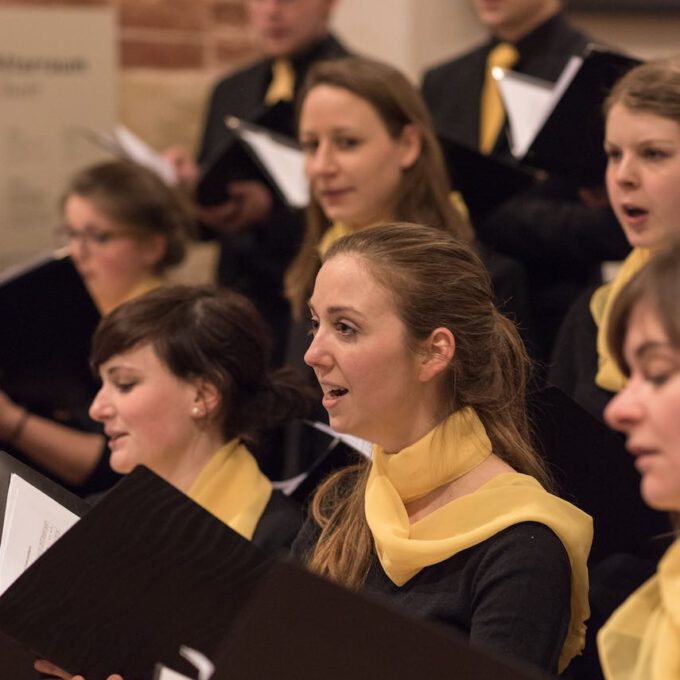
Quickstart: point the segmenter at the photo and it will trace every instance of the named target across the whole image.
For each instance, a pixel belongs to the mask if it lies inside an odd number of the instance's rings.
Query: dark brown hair
[[[328,85],[344,89],[369,103],[374,109],[392,138],[398,139],[406,125],[415,125],[421,137],[422,145],[420,155],[413,165],[403,171],[401,185],[398,190],[393,219],[433,225],[466,240],[472,240],[473,234],[471,226],[452,205],[449,198],[449,183],[441,149],[435,134],[431,119],[425,103],[417,90],[400,71],[383,63],[359,58],[345,58],[315,64],[309,71],[298,99],[298,113],[311,90],[320,85]],[[291,302],[294,314],[299,317],[304,308],[320,264],[318,245],[329,224],[319,203],[312,196],[307,212],[305,234],[301,250],[286,274],[286,294]]]
[[[250,301],[237,293],[206,286],[169,286],[160,288],[119,306],[101,320],[93,338],[90,364],[94,372],[113,356],[147,344],[151,345],[159,359],[177,377],[184,380],[203,378],[217,387],[221,397],[218,418],[222,425],[225,440],[238,436],[247,441],[255,440],[259,432],[283,423],[290,419],[306,415],[309,404],[309,387],[290,369],[270,370],[271,342],[266,325]]]
[[[633,311],[639,304],[648,304],[654,312],[673,347],[680,351],[680,238],[676,236],[667,241],[646,266],[636,273],[622,289],[613,304],[610,319],[607,340],[610,351],[622,373],[626,376],[630,375],[630,368],[624,356],[624,345]],[[680,535],[680,512],[670,512],[670,516],[677,535]]]
[[[324,262],[345,254],[361,258],[377,282],[390,293],[398,315],[405,326],[408,340],[414,344],[427,338],[438,327],[447,327],[455,337],[456,349],[444,381],[442,398],[445,412],[449,414],[468,406],[474,408],[490,438],[493,452],[516,470],[533,476],[550,489],[551,481],[543,462],[532,446],[526,411],[525,396],[529,362],[524,346],[513,323],[495,308],[489,275],[471,246],[443,231],[408,223],[396,223],[361,231],[341,239],[330,248]],[[312,503],[313,516],[321,528],[321,537],[309,558],[309,564],[315,570],[351,587],[360,587],[371,561],[372,540],[364,517],[363,500],[367,473],[353,469],[339,472],[321,486]]]
[[[187,198],[177,190],[168,186],[153,172],[137,164],[127,161],[110,161],[87,167],[74,176],[67,187],[62,200],[62,207],[70,195],[76,195],[91,201],[109,218],[131,230],[133,235],[140,240],[156,235],[164,236],[166,242],[165,253],[156,266],[156,273],[161,273],[169,267],[179,264],[184,258],[187,242],[194,229],[194,215]]]

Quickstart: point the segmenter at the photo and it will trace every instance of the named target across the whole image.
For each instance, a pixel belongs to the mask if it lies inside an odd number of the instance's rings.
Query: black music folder
[[[605,119],[601,106],[615,82],[629,70],[641,62],[637,59],[591,43],[580,58],[572,58],[555,85],[507,71],[501,76],[499,85],[509,119],[513,152],[525,164],[571,179],[579,186],[599,186],[603,184],[606,159],[603,149]],[[540,114],[536,120],[539,125],[528,146],[524,143],[518,144],[517,134],[513,134],[513,112],[517,103],[521,106],[531,95],[532,86],[546,92],[545,102],[534,107]],[[502,81],[507,78],[525,82],[529,90],[521,89],[508,97],[508,91]],[[522,114],[515,123],[524,123]]]
[[[292,564],[281,563],[261,582],[226,639],[215,661],[216,671],[211,680],[261,680],[271,678],[279,680],[370,680],[381,678],[404,680],[423,678],[430,680],[487,680],[494,677],[509,680],[546,680],[547,676],[521,663],[500,659],[470,646],[462,635],[440,625],[412,618],[377,601],[347,590],[314,576]]]
[[[257,121],[251,122],[232,116],[225,116],[225,127],[227,134],[220,145],[212,152],[203,166],[195,192],[197,203],[207,206],[220,204],[229,200],[227,184],[239,180],[257,180],[267,184],[289,209],[300,209],[306,207],[309,199],[307,181],[304,174],[302,153],[295,139],[275,131],[282,127],[278,119],[281,109],[278,105],[266,110]]]
[[[20,576],[0,597],[0,634],[19,643],[35,657],[46,658],[72,673],[83,673],[88,680],[103,680],[114,671],[131,680],[151,679],[156,662],[166,663],[175,657],[179,645],[187,645],[213,656],[230,626],[262,576],[270,569],[270,558],[178,490],[144,467],[138,467],[112,490]]]
[[[8,508],[8,497],[13,476],[17,476],[41,492],[78,517],[85,515],[90,508],[88,503],[41,475],[4,452],[0,450],[0,528],[8,530],[5,524]],[[0,677],[10,680],[35,680],[38,676],[32,665],[37,656],[20,643],[0,631]],[[39,542],[46,532],[46,520],[40,520],[44,522],[40,536],[35,537]],[[22,536],[26,543],[31,543],[31,537]],[[48,531],[54,531],[54,527],[47,527]],[[0,548],[6,547],[0,544]]]
[[[100,316],[70,258],[61,250],[38,258],[25,265],[6,270],[0,274],[0,319],[2,326],[0,337],[0,387],[17,402],[26,406],[33,412],[62,421],[70,420],[69,411],[86,408],[97,390],[88,363],[91,338]]]
[[[658,538],[670,530],[667,514],[653,510],[644,503],[640,495],[640,478],[626,449],[623,436],[607,427],[555,386],[549,386],[531,393],[528,399],[529,414],[537,444],[555,478],[562,496],[593,517],[594,525],[594,537],[589,562],[593,565],[614,554],[625,553],[649,555],[663,550],[664,544],[658,542]]]
[[[57,483],[46,477],[27,465],[23,463],[4,451],[0,450],[0,532],[4,526],[8,495],[12,475],[18,476],[32,486],[58,503],[72,513],[80,517],[84,516],[91,508],[90,504],[85,500],[65,489]]]
[[[482,221],[487,214],[514,195],[529,189],[544,179],[545,174],[513,160],[491,155],[482,154],[477,150],[456,141],[444,133],[440,133],[438,137],[444,156],[452,189],[459,191],[463,197],[473,223]]]

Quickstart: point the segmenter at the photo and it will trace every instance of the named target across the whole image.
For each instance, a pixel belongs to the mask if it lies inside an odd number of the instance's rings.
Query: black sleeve
[[[571,569],[565,548],[555,534],[544,525],[527,522],[509,528],[492,539],[473,579],[470,642],[503,655],[514,656],[555,673],[570,621]]]
[[[631,249],[612,211],[608,208],[594,208],[586,206],[575,197],[567,196],[560,191],[552,192],[544,187],[540,190],[531,190],[515,196],[502,204],[475,226],[479,238],[498,250],[524,262],[539,261],[550,261],[568,266],[590,266],[606,260],[624,259]]]
[[[294,541],[291,546],[290,553],[291,559],[300,563],[304,563],[306,558],[318,539],[320,534],[320,528],[312,518],[308,516]]]

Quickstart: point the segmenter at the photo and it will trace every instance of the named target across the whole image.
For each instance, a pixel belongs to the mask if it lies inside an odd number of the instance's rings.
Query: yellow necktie
[[[265,104],[271,106],[281,101],[292,101],[294,97],[295,74],[291,61],[282,57],[274,61],[272,65],[272,79],[264,98]]]
[[[487,154],[492,151],[504,120],[504,109],[495,79],[492,74],[493,68],[498,67],[505,69],[510,69],[517,63],[519,56],[517,49],[509,43],[500,43],[491,50],[487,58],[487,68],[480,101],[480,152]]]

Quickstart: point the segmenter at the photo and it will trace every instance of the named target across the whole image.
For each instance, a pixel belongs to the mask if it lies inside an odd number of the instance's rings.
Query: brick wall
[[[246,18],[244,0],[0,0],[0,5],[42,6],[113,6],[117,8],[120,22],[120,43],[119,118],[158,149],[173,143],[183,143],[195,148],[201,127],[205,102],[210,87],[220,73],[228,72],[256,58],[257,52]]]
[[[0,5],[92,6],[105,5],[118,7],[121,31],[121,64],[124,69],[135,68],[184,69],[215,69],[241,63],[254,57],[256,53],[247,25],[243,0],[0,0]]]

